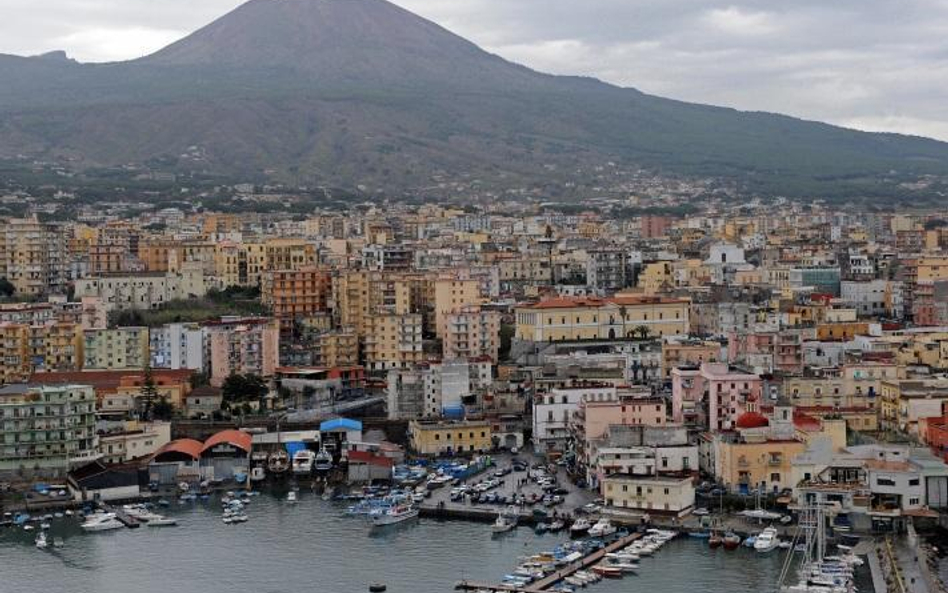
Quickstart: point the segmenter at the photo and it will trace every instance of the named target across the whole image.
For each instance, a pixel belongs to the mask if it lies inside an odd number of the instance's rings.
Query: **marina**
[[[385,583],[390,593],[446,593],[463,581],[471,583],[496,583],[514,568],[515,559],[570,542],[568,532],[539,534],[523,525],[497,538],[491,531],[489,522],[443,521],[424,518],[376,529],[367,520],[345,515],[350,502],[325,502],[317,494],[302,490],[297,504],[286,504],[286,492],[276,490],[251,498],[248,522],[238,527],[221,523],[220,497],[174,503],[159,512],[177,520],[179,526],[169,529],[120,529],[103,533],[83,533],[76,518],[53,518],[50,539],[63,538],[63,548],[36,549],[33,535],[15,528],[0,529],[0,559],[4,566],[4,593],[62,592],[77,593],[118,593],[132,588],[147,593],[200,588],[209,593],[230,593],[235,587],[262,592],[323,591],[337,593],[365,593],[371,583]],[[732,552],[710,549],[706,541],[678,536],[653,556],[641,558],[641,570],[625,579],[603,579],[589,589],[601,593],[627,591],[633,578],[636,589],[678,593],[692,593],[695,582],[701,582],[706,590],[726,592],[742,590],[776,592],[784,554],[761,555],[743,547]],[[498,586],[497,591],[519,589]],[[861,593],[872,589],[860,586]]]

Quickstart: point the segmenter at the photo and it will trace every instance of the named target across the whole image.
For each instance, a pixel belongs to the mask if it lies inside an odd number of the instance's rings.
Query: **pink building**
[[[577,421],[582,421],[584,428],[584,435],[587,440],[599,439],[606,435],[609,425],[648,426],[665,426],[667,419],[664,399],[655,397],[647,397],[625,396],[620,395],[618,401],[589,401],[581,403],[577,415]]]
[[[230,374],[252,374],[267,378],[272,376],[279,363],[279,323],[275,319],[265,318],[239,318],[206,323],[204,329],[209,357],[210,383],[219,388]]]
[[[677,423],[704,423],[707,429],[713,431],[730,430],[734,428],[737,420],[747,409],[747,401],[761,402],[762,390],[762,381],[758,375],[747,373],[730,367],[725,363],[705,363],[698,367],[685,367],[672,369],[672,420]]]

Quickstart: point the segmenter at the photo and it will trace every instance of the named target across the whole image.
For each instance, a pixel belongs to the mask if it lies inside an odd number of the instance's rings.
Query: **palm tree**
[[[623,338],[628,337],[626,332],[626,328],[627,308],[625,305],[620,305],[619,310],[620,315],[622,320],[622,334]]]

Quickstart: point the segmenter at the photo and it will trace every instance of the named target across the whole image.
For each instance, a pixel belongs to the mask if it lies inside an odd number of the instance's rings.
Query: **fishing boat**
[[[417,518],[419,515],[419,510],[408,505],[402,505],[400,504],[392,507],[384,512],[373,515],[372,520],[373,526],[378,527],[396,524]]]
[[[280,449],[270,454],[267,464],[267,471],[271,474],[278,477],[284,475],[290,467],[290,461],[289,456],[286,451]]]
[[[737,549],[740,545],[742,540],[740,536],[733,532],[727,532],[723,539],[723,545],[724,549],[728,550],[732,550]]]
[[[87,532],[99,532],[124,528],[124,524],[116,518],[115,513],[101,513],[90,516],[80,527]]]
[[[774,550],[779,546],[779,542],[777,530],[773,527],[766,527],[756,538],[754,544],[755,551],[762,553],[768,553]]]
[[[715,532],[710,535],[708,539],[709,547],[713,549],[717,548],[722,546],[724,542],[723,537],[719,533]]]

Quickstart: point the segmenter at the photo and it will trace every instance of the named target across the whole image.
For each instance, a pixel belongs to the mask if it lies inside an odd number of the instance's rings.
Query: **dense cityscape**
[[[0,593],[448,593],[626,593],[633,591],[736,593],[948,593],[948,112],[942,95],[948,3],[930,0],[902,4],[569,0],[162,0],[9,0],[0,19]]]

